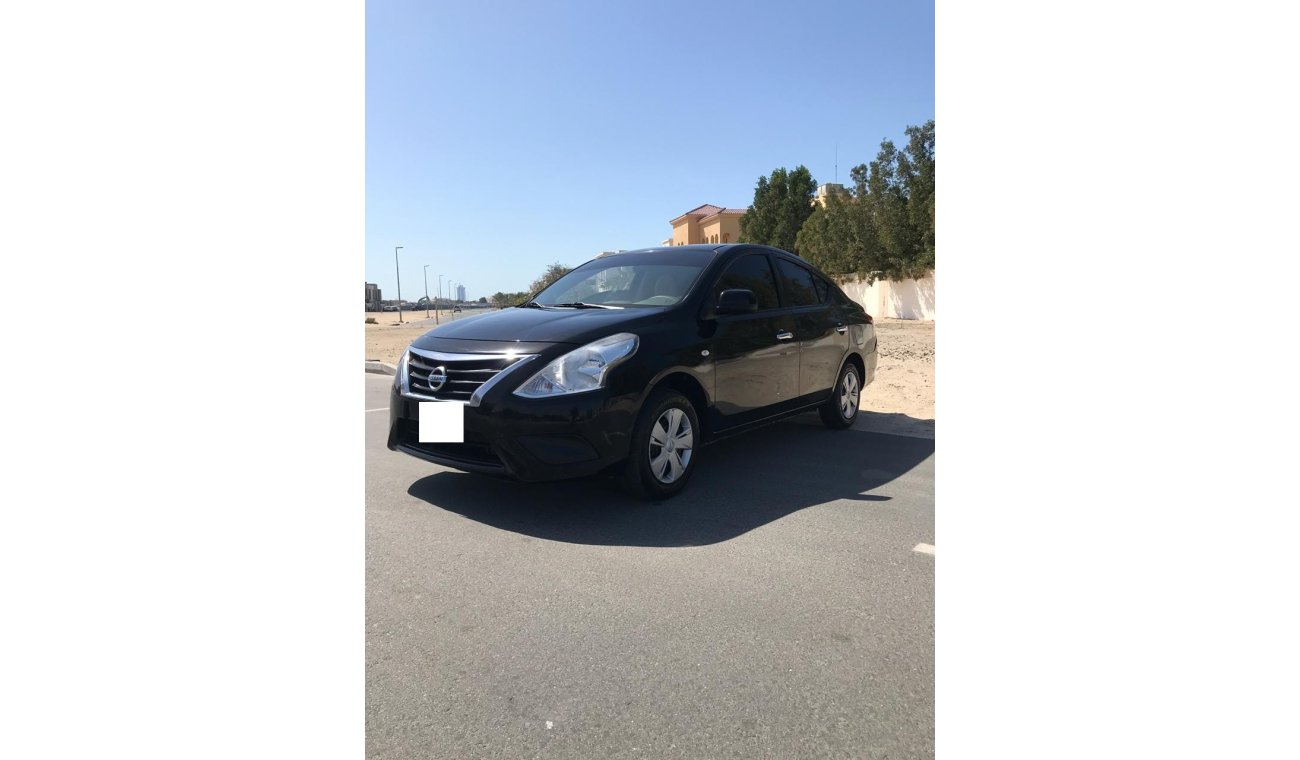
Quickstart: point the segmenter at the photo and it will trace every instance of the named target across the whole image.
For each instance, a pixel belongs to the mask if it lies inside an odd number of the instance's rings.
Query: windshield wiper
[[[547,306],[555,307],[585,309],[621,309],[621,307],[599,304],[586,303],[578,301],[578,302],[547,304]]]
[[[531,300],[521,304],[516,305],[516,308],[543,308],[541,304]]]

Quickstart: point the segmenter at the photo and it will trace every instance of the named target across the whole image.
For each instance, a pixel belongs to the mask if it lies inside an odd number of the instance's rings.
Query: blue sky
[[[840,182],[847,182],[849,167],[872,160],[883,137],[900,141],[904,127],[934,118],[934,15],[930,2],[721,3],[573,2],[420,2],[368,0],[366,10],[366,281],[379,283],[386,299],[397,296],[393,246],[401,245],[402,295],[410,300],[423,294],[423,265],[429,264],[430,294],[436,290],[437,274],[466,284],[469,297],[522,290],[553,261],[576,266],[606,249],[650,247],[671,236],[670,219],[702,203],[742,208],[750,204],[756,179],[778,167],[805,164],[819,182],[834,181],[837,142]]]

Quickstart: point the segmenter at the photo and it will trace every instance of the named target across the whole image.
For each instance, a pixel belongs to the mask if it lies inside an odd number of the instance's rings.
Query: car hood
[[[584,344],[617,332],[631,330],[640,325],[652,322],[663,314],[663,309],[632,309],[508,308],[503,310],[460,320],[437,327],[423,336],[415,345],[440,339],[486,341],[496,343],[514,342],[523,343],[551,343]]]

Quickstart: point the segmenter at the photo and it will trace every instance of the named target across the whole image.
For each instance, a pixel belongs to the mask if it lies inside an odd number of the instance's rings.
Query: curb
[[[392,376],[396,374],[396,366],[378,361],[367,360],[365,363],[365,372]]]

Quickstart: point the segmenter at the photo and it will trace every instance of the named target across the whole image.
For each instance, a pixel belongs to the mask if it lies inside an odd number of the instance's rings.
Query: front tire
[[[830,395],[819,409],[820,416],[824,424],[831,429],[845,429],[851,426],[858,416],[861,390],[861,378],[857,368],[852,362],[846,362]]]
[[[624,485],[631,494],[640,498],[657,501],[671,498],[683,490],[695,468],[696,449],[702,441],[700,426],[694,407],[686,397],[672,390],[658,389],[651,394],[643,406],[633,430],[630,456],[624,467]]]

